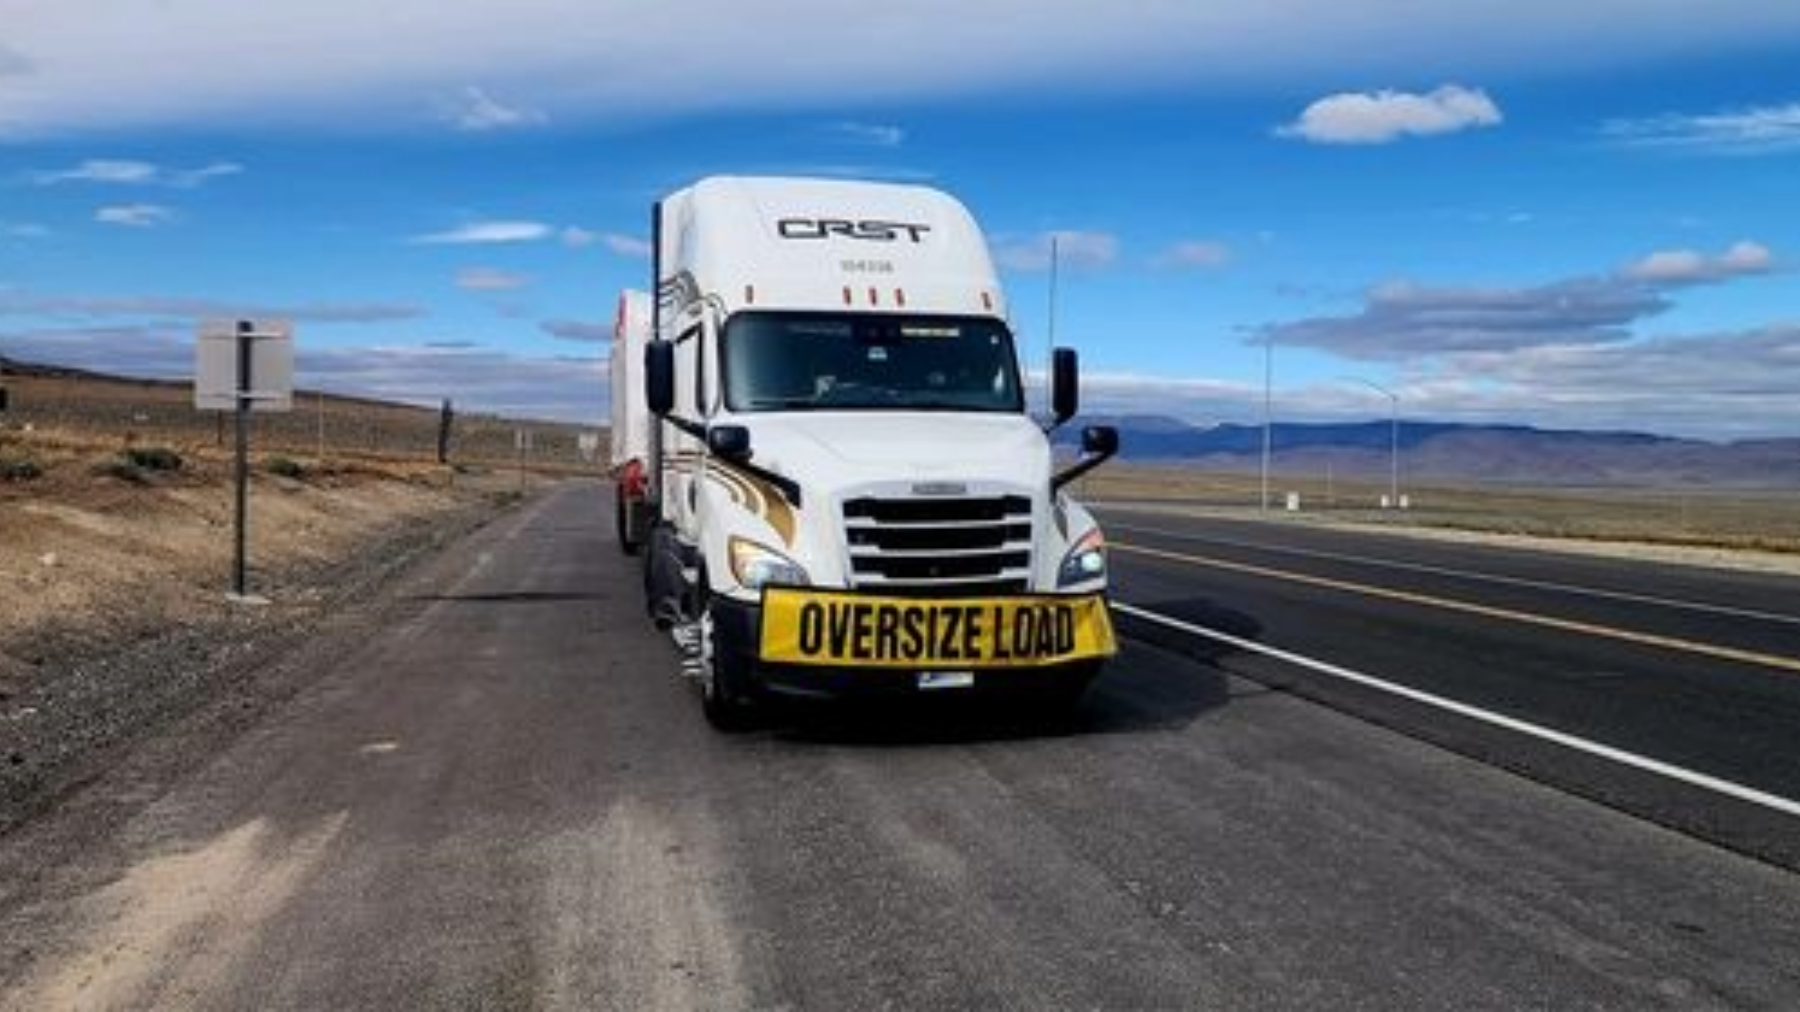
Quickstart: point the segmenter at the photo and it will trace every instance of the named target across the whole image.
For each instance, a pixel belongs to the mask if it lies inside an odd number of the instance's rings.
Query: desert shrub
[[[179,471],[183,466],[183,460],[178,453],[165,447],[132,447],[121,451],[122,458],[133,467],[146,471],[161,472]]]
[[[0,481],[13,482],[21,482],[34,480],[42,476],[43,470],[37,463],[29,459],[0,459]]]
[[[306,468],[296,460],[283,456],[272,456],[264,460],[264,468],[268,473],[278,476],[293,479],[301,479],[306,473]]]
[[[150,477],[145,470],[122,455],[119,457],[100,462],[94,466],[93,473],[98,476],[111,477],[134,484],[146,484]]]

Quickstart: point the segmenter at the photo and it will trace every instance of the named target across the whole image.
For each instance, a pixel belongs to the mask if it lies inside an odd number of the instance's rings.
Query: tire
[[[615,484],[615,528],[617,541],[620,551],[627,556],[637,555],[641,547],[641,541],[632,539],[628,517],[628,504],[622,485]]]
[[[700,624],[702,673],[700,684],[701,704],[704,717],[715,730],[727,733],[739,733],[755,729],[761,724],[761,713],[754,696],[747,688],[744,673],[721,661],[715,649],[709,589],[702,571],[700,585],[696,591],[701,600]]]

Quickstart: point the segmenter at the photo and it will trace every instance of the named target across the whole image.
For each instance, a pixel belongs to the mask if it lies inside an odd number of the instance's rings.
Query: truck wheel
[[[623,486],[615,483],[615,526],[617,542],[622,553],[626,555],[636,555],[640,547],[640,542],[632,538],[628,518],[628,505]]]
[[[742,675],[719,657],[715,649],[714,624],[708,591],[703,582],[698,591],[704,601],[697,624],[701,697],[703,714],[710,725],[717,730],[730,733],[752,730],[759,724],[759,712],[754,700],[744,687]]]

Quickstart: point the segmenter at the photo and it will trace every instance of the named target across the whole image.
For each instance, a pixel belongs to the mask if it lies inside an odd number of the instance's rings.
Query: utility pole
[[[1270,475],[1272,444],[1272,362],[1273,336],[1265,334],[1265,363],[1263,411],[1263,425],[1261,463],[1261,486],[1260,509],[1263,514],[1268,513],[1270,502]]]
[[[440,465],[448,463],[448,459],[454,416],[452,401],[447,398],[442,401],[437,440],[437,461]]]
[[[1400,507],[1398,448],[1398,395],[1386,387],[1361,377],[1350,377],[1351,381],[1367,386],[1390,399],[1390,491],[1387,503],[1397,511]]]

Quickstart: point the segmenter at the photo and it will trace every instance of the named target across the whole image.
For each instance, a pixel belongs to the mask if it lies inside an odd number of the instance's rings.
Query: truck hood
[[[1042,431],[1024,415],[926,412],[812,412],[743,416],[736,420],[752,432],[753,463],[801,482],[802,486],[820,491],[866,482],[903,480],[984,482],[1035,487],[1047,486],[1050,472],[1049,445]]]

